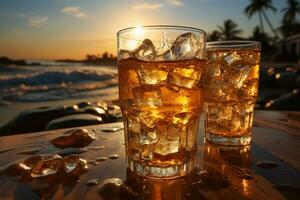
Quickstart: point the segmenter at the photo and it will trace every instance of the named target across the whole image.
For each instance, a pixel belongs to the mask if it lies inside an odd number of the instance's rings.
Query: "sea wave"
[[[0,100],[13,101],[30,101],[35,102],[40,101],[57,100],[75,98],[82,98],[100,95],[99,90],[113,86],[117,86],[117,69],[114,67],[72,66],[48,67],[43,66],[39,67],[28,67],[16,68],[12,74],[0,75]]]
[[[7,77],[0,78],[0,87],[9,86],[14,86],[22,84],[29,85],[36,85],[59,84],[64,82],[67,83],[73,83],[91,81],[103,81],[108,80],[114,78],[114,75],[110,74],[103,74],[96,71],[91,71],[87,70],[81,71],[69,71],[65,70],[67,71],[49,71],[38,73],[22,75]]]

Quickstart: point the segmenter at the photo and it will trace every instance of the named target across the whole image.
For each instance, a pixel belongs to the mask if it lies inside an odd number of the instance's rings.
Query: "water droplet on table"
[[[103,132],[115,132],[119,131],[123,129],[122,127],[107,127],[99,129]]]
[[[277,167],[278,165],[276,162],[268,160],[262,160],[264,161],[260,161],[255,165],[258,167],[266,169],[269,169]]]
[[[87,187],[88,186],[93,186],[98,184],[99,183],[99,179],[92,179],[86,182]]]
[[[97,156],[96,161],[104,161],[108,159],[107,157],[98,157]]]
[[[115,154],[113,154],[108,157],[111,159],[115,159],[119,158],[119,155]]]
[[[83,147],[87,146],[93,141],[96,139],[93,133],[89,131],[86,129],[77,128],[66,132],[68,135],[55,138],[50,141],[55,147],[60,148],[77,147]]]
[[[85,149],[90,150],[100,150],[105,148],[105,146],[87,146],[89,147],[85,147]]]
[[[101,184],[98,189],[98,194],[104,199],[118,199],[119,197],[120,192],[120,188],[123,183],[123,181],[121,179],[117,178],[111,178],[104,180]]]

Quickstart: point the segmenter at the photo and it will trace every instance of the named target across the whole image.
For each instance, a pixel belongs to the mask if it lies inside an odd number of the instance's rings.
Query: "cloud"
[[[33,17],[29,17],[28,20],[28,25],[32,27],[36,27],[41,25],[47,21],[48,21],[48,17],[39,16],[35,16]]]
[[[168,3],[174,6],[182,6],[185,4],[180,0],[167,0]]]
[[[133,10],[137,10],[135,11],[142,10],[153,10],[158,9],[164,6],[162,4],[154,3],[141,3],[143,4],[138,4],[133,6]]]
[[[87,15],[83,12],[81,11],[80,7],[75,7],[69,6],[67,7],[63,7],[65,8],[61,9],[61,13],[62,11],[63,13],[68,14],[75,18],[84,19],[82,18],[87,18]]]

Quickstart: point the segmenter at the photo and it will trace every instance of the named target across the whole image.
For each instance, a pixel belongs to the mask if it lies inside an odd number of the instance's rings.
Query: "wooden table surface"
[[[88,161],[100,156],[108,156],[112,154],[118,154],[119,158],[113,160],[109,159],[96,165],[90,162],[88,171],[80,176],[78,180],[71,182],[58,182],[49,184],[44,180],[21,181],[15,176],[0,176],[0,200],[15,199],[24,199],[28,200],[41,199],[84,199],[88,200],[101,199],[97,192],[99,185],[87,186],[86,181],[97,178],[102,181],[108,178],[121,178],[129,188],[137,194],[136,199],[155,199],[159,200],[166,199],[231,199],[253,199],[257,200],[280,199],[300,199],[300,112],[255,111],[253,134],[253,139],[251,147],[232,148],[212,145],[203,143],[203,129],[200,130],[197,163],[197,169],[187,177],[171,180],[159,180],[143,179],[135,175],[126,169],[125,160],[124,138],[122,130],[115,132],[104,132],[102,128],[113,127],[120,127],[123,123],[106,124],[86,127],[95,132],[98,139],[92,142],[89,147],[106,146],[102,149],[91,149],[79,155]],[[55,153],[59,150],[48,141],[63,134],[67,130],[54,130],[52,131],[0,137],[0,166],[32,156],[19,153],[25,150],[38,147],[39,151],[35,154]],[[259,168],[256,164],[263,160],[269,160],[278,163],[277,167],[269,169]]]

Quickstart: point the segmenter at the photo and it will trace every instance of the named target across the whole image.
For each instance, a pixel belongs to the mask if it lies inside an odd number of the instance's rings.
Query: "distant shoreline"
[[[104,66],[111,65],[117,66],[117,59],[114,57],[111,58],[99,58],[80,60],[66,59],[62,59],[54,60],[54,62],[61,63],[78,63],[88,65]],[[0,57],[0,64],[5,65],[27,66],[41,66],[42,64],[43,63],[37,62],[29,62],[23,59],[16,59],[16,60],[3,56],[4,57]]]
[[[55,62],[59,62],[76,63],[86,64],[95,65],[116,65],[117,63],[117,59],[113,58],[114,59],[103,59],[99,58],[95,60],[80,60],[66,59],[62,59],[54,60]]]

